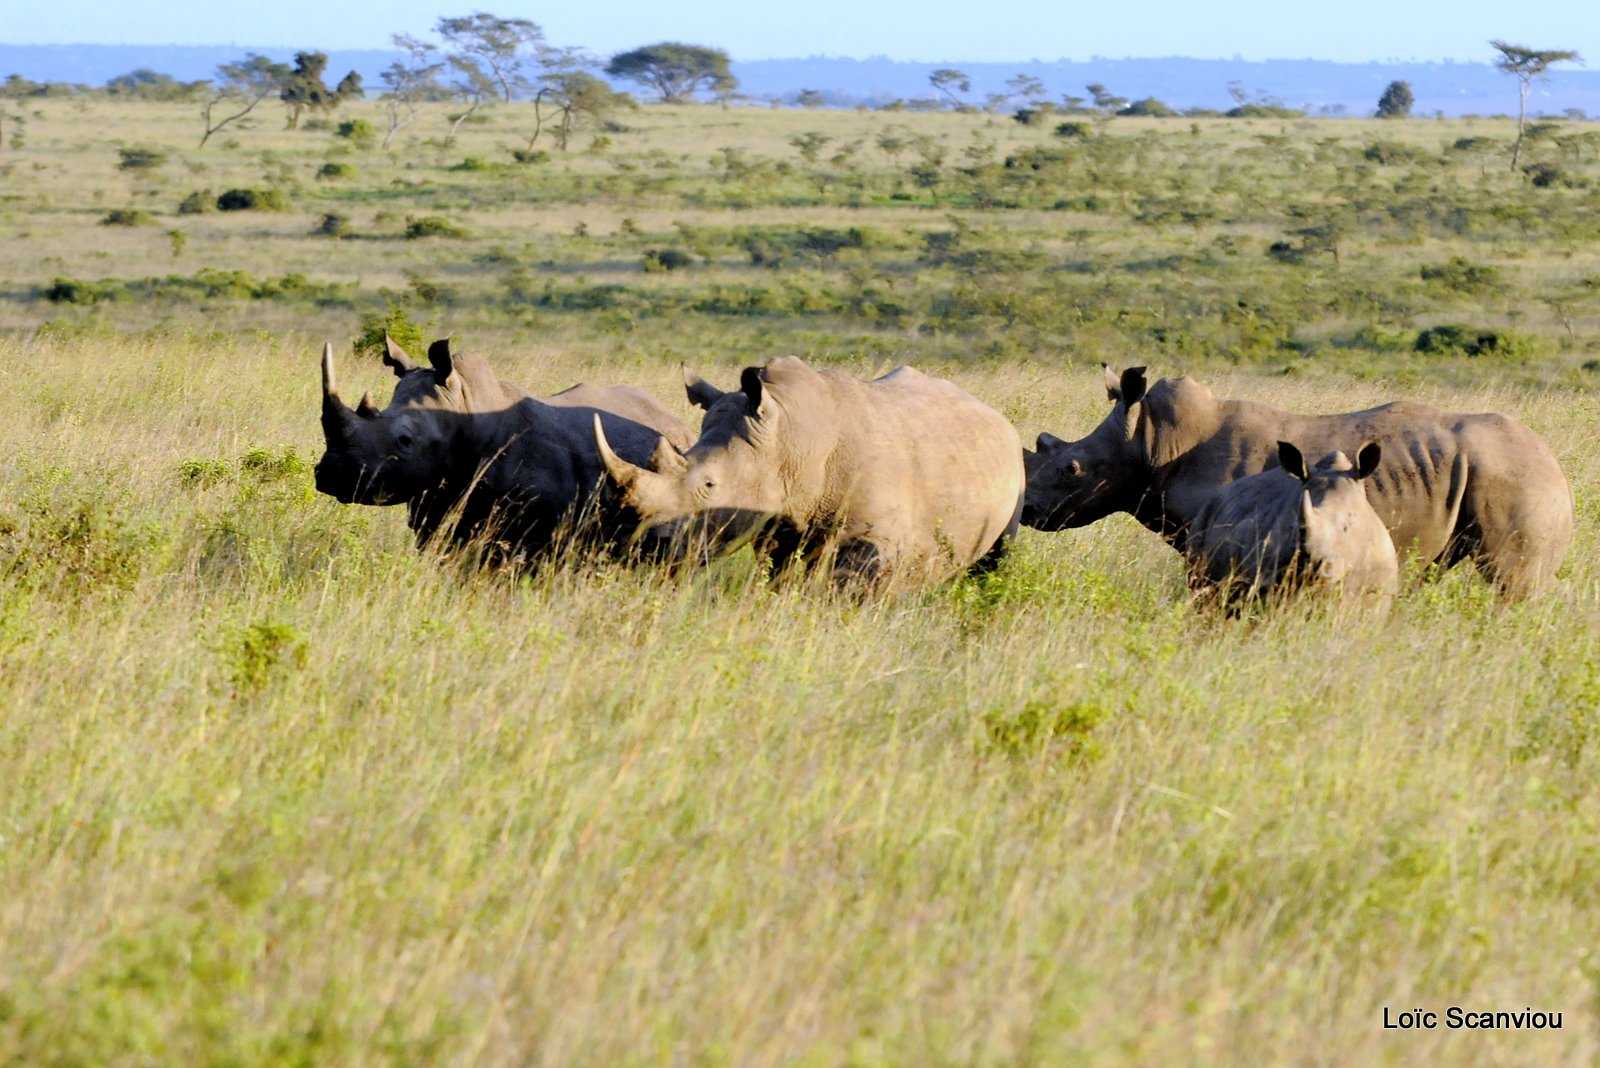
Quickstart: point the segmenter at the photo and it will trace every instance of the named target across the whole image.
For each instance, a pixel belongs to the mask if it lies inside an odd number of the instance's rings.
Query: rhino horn
[[[1121,389],[1120,376],[1110,368],[1109,364],[1102,363],[1103,376],[1108,399],[1114,402],[1121,398]]]
[[[433,368],[437,382],[442,385],[450,376],[453,370],[454,363],[450,347],[450,338],[446,337],[436,340],[430,344],[428,351],[429,362]]]
[[[625,489],[633,485],[642,473],[642,469],[616,454],[609,444],[598,412],[593,418],[594,437],[600,457],[610,480],[620,487]]]
[[[376,418],[380,411],[372,400],[370,391],[363,394],[356,410],[358,417],[369,419]]]
[[[344,441],[346,427],[352,414],[350,410],[338,396],[332,344],[325,343],[322,359],[322,383],[323,387],[322,426],[330,444]]]
[[[689,402],[696,407],[707,410],[724,395],[724,392],[707,382],[684,365],[682,369],[684,384]]]
[[[384,364],[392,369],[397,377],[402,377],[412,371],[416,370],[419,366],[386,331],[384,337],[385,353],[383,357]]]

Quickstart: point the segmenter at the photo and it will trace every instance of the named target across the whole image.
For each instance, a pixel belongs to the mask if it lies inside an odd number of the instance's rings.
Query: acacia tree
[[[332,91],[327,88],[323,78],[329,56],[320,52],[297,52],[294,58],[295,64],[281,88],[279,96],[288,109],[287,129],[296,129],[303,110],[330,111],[347,98],[360,95],[362,88],[360,75],[352,69]]]
[[[426,103],[440,99],[449,92],[438,82],[437,77],[447,64],[438,57],[438,46],[404,34],[393,34],[391,39],[396,48],[405,53],[406,58],[393,63],[379,75],[387,88],[381,98],[389,117],[389,126],[381,146],[386,150],[398,131],[416,122]]]
[[[1414,102],[1413,92],[1408,82],[1402,80],[1389,83],[1377,103],[1376,116],[1380,118],[1395,118],[1406,117],[1410,115]]]
[[[730,58],[725,50],[675,42],[662,42],[614,55],[603,69],[607,75],[635,82],[656,91],[663,103],[683,103],[701,88],[711,89],[720,96],[730,96],[738,83],[730,68]]]
[[[1514,145],[1511,169],[1516,170],[1524,137],[1527,101],[1533,80],[1546,80],[1549,68],[1558,62],[1582,62],[1578,52],[1569,50],[1537,50],[1499,40],[1493,40],[1489,43],[1502,54],[1495,62],[1496,68],[1518,79],[1519,103],[1517,137]]]
[[[291,74],[290,67],[257,54],[248,53],[245,59],[237,63],[219,65],[211,93],[203,100],[201,112],[206,128],[198,147],[203,147],[214,133],[249,114],[261,101],[281,90]],[[230,101],[239,105],[239,109],[219,119],[214,118],[216,107]]]
[[[929,77],[930,85],[937,91],[945,95],[957,109],[967,107],[967,103],[956,94],[971,92],[971,79],[962,71],[951,68],[940,68],[932,72]]]
[[[477,12],[469,16],[440,18],[434,30],[445,41],[449,63],[459,71],[467,74],[486,91],[489,87],[508,104],[516,95],[528,89],[531,81],[523,71],[530,60],[536,61],[544,40],[543,29],[528,19],[506,19],[484,12]]]
[[[583,70],[570,69],[554,72],[546,76],[534,99],[535,128],[527,144],[530,152],[545,125],[546,107],[552,110],[555,144],[558,149],[566,150],[572,133],[585,123],[598,122],[619,109],[637,106],[631,97],[614,89],[601,79]]]

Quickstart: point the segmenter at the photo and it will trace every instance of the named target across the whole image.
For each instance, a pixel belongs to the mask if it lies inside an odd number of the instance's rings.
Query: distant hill
[[[862,59],[814,57],[734,62],[732,66],[744,93],[755,100],[790,100],[802,89],[819,90],[832,106],[872,105],[934,96],[927,77],[938,67],[956,67],[972,79],[971,101],[981,104],[989,93],[1004,93],[1006,81],[1022,73],[1042,80],[1053,101],[1068,93],[1084,97],[1086,84],[1099,83],[1116,95],[1132,99],[1155,97],[1176,108],[1231,108],[1230,82],[1254,99],[1268,99],[1315,113],[1370,114],[1387,83],[1406,80],[1414,90],[1416,115],[1507,114],[1516,111],[1515,83],[1488,63],[1339,63],[1311,60],[1204,60],[1179,57],[1014,63],[902,62],[879,57]],[[185,81],[210,77],[217,66],[254,51],[284,62],[291,61],[294,48],[233,46],[0,45],[0,78],[15,72],[35,81],[60,81],[98,86],[133,69],[149,68]],[[1535,114],[1560,115],[1573,108],[1600,119],[1600,72],[1569,69],[1554,71],[1548,83],[1536,86],[1529,107]],[[372,91],[379,87],[378,75],[399,54],[381,50],[330,52],[329,70],[335,78],[354,68]]]

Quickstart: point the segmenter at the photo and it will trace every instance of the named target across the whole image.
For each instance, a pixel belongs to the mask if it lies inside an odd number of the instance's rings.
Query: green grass
[[[1596,1055],[1600,965],[1586,937],[1600,919],[1600,569],[1600,402],[1591,391],[1593,244],[1550,236],[1594,191],[1562,186],[1542,219],[1495,217],[1534,191],[1483,163],[1484,232],[1407,235],[1370,214],[1352,220],[1338,252],[1282,265],[1265,250],[1296,228],[1289,203],[1362,166],[1375,214],[1420,163],[1368,163],[1369,123],[1116,122],[1091,134],[1132,146],[1071,181],[1115,210],[988,207],[889,198],[916,151],[875,160],[858,209],[846,181],[817,188],[788,141],[812,129],[849,143],[894,122],[963,150],[977,132],[1005,154],[1060,139],[986,116],[644,109],[604,156],[555,152],[539,167],[451,172],[466,157],[499,164],[525,142],[506,108],[446,149],[426,125],[337,184],[316,180],[334,136],[262,125],[197,153],[198,123],[183,106],[45,104],[5,180],[0,317],[0,1064],[449,1064],[1580,1063]],[[741,362],[791,351],[866,375],[906,359],[947,375],[1034,434],[1081,435],[1105,414],[1098,361],[1198,373],[1217,391],[1310,411],[1350,410],[1400,395],[1518,416],[1548,438],[1573,480],[1579,533],[1554,591],[1504,605],[1469,571],[1406,587],[1386,620],[1310,604],[1233,622],[1192,610],[1178,556],[1124,517],[1058,536],[1027,532],[997,575],[889,599],[840,597],[814,581],[766,585],[743,555],[688,577],[575,559],[528,577],[478,573],[414,550],[399,511],[346,507],[313,492],[321,340],[347,346],[381,321],[450,334],[538,393],[584,381],[640,384],[687,418],[679,361],[727,386]],[[163,229],[99,226],[112,204],[167,215],[194,189],[260,188],[281,177],[289,212],[187,215],[180,257]],[[1563,1012],[1561,1032],[1384,1032],[1382,1011],[1451,1006]],[[1505,332],[1519,352],[1417,353],[1419,332],[1442,323]],[[1427,149],[1505,124],[1384,123],[1381,139]],[[385,398],[392,376],[375,359],[342,355],[341,387]],[[402,240],[406,217],[448,217],[470,236]],[[156,173],[117,171],[119,141],[168,154]],[[1190,171],[1194,186],[1155,219],[1145,190]],[[49,303],[40,293],[56,279],[113,300]],[[753,292],[783,301],[740,314],[706,302]],[[771,170],[726,181],[725,146]],[[646,272],[650,249],[687,251],[688,266]],[[1476,158],[1427,180],[1477,187]],[[310,231],[334,212],[351,220],[338,242]],[[1593,177],[1593,152],[1566,165]]]

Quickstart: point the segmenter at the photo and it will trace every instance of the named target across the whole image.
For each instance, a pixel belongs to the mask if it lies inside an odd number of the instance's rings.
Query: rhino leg
[[[837,548],[831,575],[836,586],[863,588],[877,585],[883,578],[888,570],[889,558],[881,546],[866,539],[858,538],[842,542]]]
[[[1013,541],[1020,528],[1023,500],[1020,496],[1015,509],[1007,526],[989,549],[968,568],[968,575],[979,576],[993,573],[1008,555]]]

